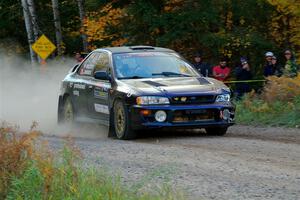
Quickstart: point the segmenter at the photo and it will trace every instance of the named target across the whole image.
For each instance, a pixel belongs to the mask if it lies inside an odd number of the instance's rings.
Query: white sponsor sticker
[[[76,84],[78,83],[74,84],[74,88],[81,89],[85,89],[85,84]]]
[[[108,114],[109,114],[109,111],[108,106],[100,104],[94,104],[95,110],[97,112]]]
[[[79,91],[75,90],[73,92],[74,97],[75,96],[79,96]]]

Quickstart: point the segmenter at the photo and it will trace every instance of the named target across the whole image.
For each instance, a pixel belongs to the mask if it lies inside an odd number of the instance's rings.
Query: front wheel
[[[227,127],[223,128],[225,127],[216,127],[212,128],[207,128],[205,129],[207,134],[209,135],[218,136],[224,136],[226,133],[228,128]]]
[[[113,115],[113,121],[114,131],[117,138],[120,139],[126,140],[130,139],[134,139],[136,136],[136,135],[135,131],[131,128],[128,115],[128,110],[127,110],[125,105],[124,104],[121,100],[116,100],[115,104],[114,102]]]

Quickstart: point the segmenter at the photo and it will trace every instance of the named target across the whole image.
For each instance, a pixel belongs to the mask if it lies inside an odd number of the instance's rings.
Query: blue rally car
[[[225,135],[227,128],[234,123],[235,107],[231,101],[231,91],[226,85],[214,79],[202,77],[189,63],[173,50],[163,48],[147,46],[133,46],[129,47],[118,47],[98,49],[92,52],[79,64],[73,67],[62,82],[58,106],[58,121],[70,123],[74,121],[91,121],[109,126],[109,135],[122,139],[133,139],[139,130],[176,127],[181,128],[204,128],[209,135]]]

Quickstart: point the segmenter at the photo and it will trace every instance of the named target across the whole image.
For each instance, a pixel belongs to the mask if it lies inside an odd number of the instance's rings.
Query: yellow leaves
[[[279,77],[272,77],[268,78],[268,82],[265,87],[265,89],[263,97],[266,101],[271,103],[278,100],[283,101],[291,101],[293,100],[295,96],[299,96],[300,94],[300,73],[298,76],[294,78],[283,77],[277,78]]]
[[[225,46],[225,48],[221,49],[221,53],[226,56],[230,58],[233,54],[233,51],[237,49],[246,49],[251,46],[251,42],[250,41],[251,39],[249,34],[244,34],[246,35],[238,36],[233,36],[228,39],[228,43]]]
[[[268,2],[275,7],[277,11],[278,12],[273,14],[275,15],[271,17],[271,33],[275,41],[281,45],[281,46],[285,45],[283,44],[288,41],[296,49],[298,49],[297,54],[299,56],[300,56],[300,51],[299,47],[300,45],[300,14],[299,16],[300,10],[300,1],[298,0],[288,0],[290,1],[282,0],[268,0]],[[298,62],[300,59],[300,57],[299,57],[298,58]]]
[[[165,12],[172,12],[181,7],[184,2],[183,0],[168,0],[165,4],[164,9],[163,7],[164,11]]]
[[[124,38],[120,38],[122,39],[118,39],[112,42],[112,45],[115,46],[123,46],[126,42],[127,44],[128,40]]]
[[[240,22],[241,25],[244,25],[246,21],[245,20],[243,17],[241,17]]]
[[[230,11],[227,13],[226,20],[226,28],[229,30],[231,30],[233,25],[233,15],[232,11]]]
[[[93,43],[93,42],[98,41],[111,40],[118,36],[117,34],[110,34],[108,30],[110,26],[111,27],[114,27],[119,25],[120,24],[120,20],[125,14],[123,10],[119,8],[113,8],[111,3],[109,3],[97,12],[90,12],[84,24],[84,32],[88,37],[87,39],[90,44],[92,44],[91,48],[94,48]],[[115,45],[117,46],[121,44],[123,45],[125,43],[125,39],[117,41],[115,41]]]

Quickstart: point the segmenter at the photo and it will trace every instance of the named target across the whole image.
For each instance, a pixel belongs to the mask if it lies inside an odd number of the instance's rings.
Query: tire
[[[62,114],[62,122],[66,124],[73,124],[75,118],[75,114],[73,105],[71,99],[68,97],[66,97],[64,101],[61,116]]]
[[[228,128],[227,127],[223,128],[225,127],[217,127],[213,128],[207,128],[205,129],[207,134],[209,135],[218,136],[224,136],[226,133]]]
[[[59,97],[58,103],[57,116],[57,122],[58,124],[62,124],[63,122],[63,115],[62,117],[63,110],[63,106],[62,97]]]
[[[113,109],[110,110],[110,114],[109,118],[111,119],[109,119],[110,125],[109,123],[108,137],[115,138],[113,137],[117,137],[116,136],[114,129],[114,120]]]
[[[112,124],[115,135],[118,139],[126,140],[133,139],[136,137],[136,132],[131,128],[129,120],[128,111],[126,108],[126,107],[122,101],[120,100],[116,100],[114,104],[113,111],[113,124]]]

